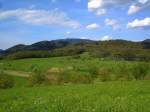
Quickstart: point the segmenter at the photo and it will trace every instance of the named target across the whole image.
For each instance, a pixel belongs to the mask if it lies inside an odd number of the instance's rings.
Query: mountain
[[[23,51],[26,47],[26,45],[20,44],[14,46],[10,48],[9,48],[3,52],[6,54],[8,54],[20,51]]]
[[[150,43],[150,39],[147,39],[142,42]]]
[[[145,39],[147,40],[142,41],[142,44],[145,49],[150,49],[150,39]]]
[[[95,42],[93,40],[89,40],[89,39],[79,39],[77,38],[77,39],[71,39],[71,38],[68,38],[68,39],[60,39],[60,40],[58,40],[58,41],[65,41],[72,44],[78,44],[78,43],[91,43],[91,42]],[[56,40],[57,41],[57,40]]]
[[[25,45],[21,44],[17,45],[5,50],[6,51],[1,51],[1,53],[0,55],[4,58],[14,59],[33,58],[56,57],[54,56],[77,56],[82,53],[87,52],[93,57],[102,58],[118,59],[133,60],[150,60],[150,39],[147,39],[143,41],[139,42],[135,42],[124,40],[118,40],[100,41],[96,41],[84,39],[60,39],[58,40],[46,41],[42,41],[29,45]]]
[[[70,45],[81,43],[89,43],[93,42],[92,40],[82,39],[61,39],[57,40],[47,41],[42,41],[35,43],[31,45],[26,45],[20,44],[7,49],[3,52],[6,54],[9,54],[21,51],[50,51],[58,48],[62,48],[67,46]]]

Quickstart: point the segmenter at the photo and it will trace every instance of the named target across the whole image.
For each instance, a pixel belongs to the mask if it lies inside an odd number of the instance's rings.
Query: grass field
[[[74,59],[70,57],[55,57],[53,58],[43,58],[29,59],[11,60],[4,60],[0,61],[0,68],[2,68],[10,70],[17,70],[21,71],[30,72],[32,70],[32,66],[38,66],[40,69],[45,70],[50,69],[48,68],[56,67],[63,68],[72,67],[78,70],[79,71],[85,71],[85,73],[88,69],[88,66],[91,65],[95,65],[95,64],[101,68],[102,67],[108,67],[110,69],[115,73],[119,68],[118,66],[123,65],[127,65],[129,68],[133,66],[138,63],[142,63],[141,62],[133,61],[119,61],[107,60],[95,59],[97,58],[89,59],[85,59],[85,60],[78,58],[80,59]],[[149,64],[150,66],[150,63]],[[150,70],[149,71],[150,73]]]
[[[134,63],[138,63],[136,62],[120,61],[109,61],[111,60],[107,61],[102,61],[99,59],[84,60],[80,59],[72,59],[68,57],[57,57],[55,58],[45,58],[29,59],[13,60],[5,60],[0,62],[0,67],[4,67],[6,69],[16,70],[23,71],[27,71],[25,72],[31,71],[31,68],[34,64],[35,65],[39,66],[40,69],[48,69],[52,67],[69,67],[71,66],[76,67],[82,70],[82,69],[84,70],[88,69],[88,63],[97,64],[100,66],[107,66],[112,68],[113,69],[117,69],[116,65],[117,67],[120,64],[124,63],[130,65],[128,66],[132,66]]]
[[[6,70],[10,70],[26,72],[32,72],[33,67],[36,66],[41,70],[46,71],[53,69],[66,69],[70,68],[74,71],[77,71],[77,73],[84,74],[89,74],[89,69],[92,68],[92,69],[98,67],[98,69],[107,69],[103,72],[109,72],[109,73],[111,80],[118,80],[118,77],[125,77],[125,81],[128,76],[128,79],[126,80],[131,80],[133,79],[133,75],[131,75],[132,70],[134,70],[135,65],[138,64],[142,63],[143,62],[133,61],[119,61],[107,60],[95,59],[97,58],[89,59],[84,59],[78,58],[80,59],[76,59],[69,57],[56,57],[52,58],[42,58],[30,59],[12,60],[6,60],[0,61],[0,68],[2,68]],[[150,69],[149,69],[145,79],[148,80],[150,79]],[[150,68],[150,63],[147,62],[146,64],[148,64]],[[124,78],[119,78],[122,80],[124,80]],[[142,64],[141,67],[143,66]]]
[[[73,85],[53,86],[49,86],[31,87],[33,88],[26,87],[26,80],[21,78],[16,78],[17,82],[18,82],[15,88],[4,90],[0,90],[0,112],[150,112],[150,82],[148,81],[141,81],[121,82],[103,82],[95,84],[83,85]]]
[[[42,85],[30,87],[28,85],[28,79],[24,77],[20,77],[18,75],[13,77],[15,84],[13,88],[7,89],[0,89],[0,112],[150,112],[150,80],[144,80],[134,81],[136,80],[128,81],[106,81],[108,82],[95,81],[91,84],[71,84],[71,83],[60,85]],[[100,67],[107,67],[111,70],[111,74],[114,75],[121,69],[117,67],[125,64],[128,68],[133,67],[137,63],[141,63],[139,62],[117,61],[104,61],[97,59],[88,60],[76,59],[71,59],[67,57],[59,58],[30,59],[2,61],[0,63],[0,67],[6,70],[10,70],[26,72],[31,72],[32,66],[37,65],[40,69],[45,70],[52,68],[52,67],[61,68],[73,67],[75,69],[80,72],[87,73],[89,64],[96,64]],[[150,71],[149,69],[148,76],[149,76]],[[20,73],[22,72],[17,72]]]

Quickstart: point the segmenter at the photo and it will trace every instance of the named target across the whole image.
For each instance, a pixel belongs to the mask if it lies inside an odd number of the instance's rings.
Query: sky
[[[126,40],[139,41],[150,38],[150,0],[0,0],[0,49],[6,49],[17,44],[31,44],[35,42],[47,40],[63,39],[68,38],[76,38],[98,40],[125,39]]]

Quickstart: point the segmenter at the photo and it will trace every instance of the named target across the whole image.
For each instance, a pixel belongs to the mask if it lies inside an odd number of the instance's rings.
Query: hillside
[[[90,56],[100,58],[109,58],[114,59],[137,60],[150,60],[150,43],[149,39],[139,42],[135,42],[124,40],[119,40],[99,41],[95,41],[83,39],[59,39],[61,40],[44,41],[38,42],[31,45],[24,45],[20,44],[12,47],[2,52],[4,56],[4,58],[11,58],[15,59],[30,58],[38,58],[42,57],[42,58],[46,57],[65,56],[75,56],[81,54],[85,52],[88,52]]]
[[[42,41],[35,43],[31,45],[24,45],[20,44],[7,49],[3,52],[5,52],[5,54],[9,54],[14,53],[21,51],[45,51],[50,50],[50,51],[57,48],[61,48],[65,47],[69,45],[80,43],[88,43],[92,42],[91,40],[81,39],[61,39],[57,40],[47,41]]]
[[[73,46],[57,49],[56,48],[53,52],[54,56],[61,56],[74,55],[79,54],[84,52],[88,52],[91,56],[99,58],[106,58],[117,59],[134,60],[149,60],[150,58],[150,48],[149,50],[150,43],[148,42],[149,43],[142,41],[144,42],[135,42],[123,40],[112,40],[108,41],[97,41],[92,43],[86,44],[85,43],[72,45]]]
[[[150,49],[150,39],[147,39],[142,42],[142,43],[145,49]]]

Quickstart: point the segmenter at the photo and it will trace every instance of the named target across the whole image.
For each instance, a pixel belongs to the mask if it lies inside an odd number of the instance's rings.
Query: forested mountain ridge
[[[28,58],[48,57],[63,56],[74,56],[79,55],[85,52],[88,52],[90,56],[100,58],[122,59],[129,60],[150,60],[150,39],[147,39],[143,41],[137,42],[130,41],[124,40],[118,40],[100,41],[96,41],[84,39],[59,39],[61,40],[44,41],[38,42],[31,45],[24,45],[20,44],[5,50],[5,51],[2,52],[4,56],[2,57],[7,58],[17,59]]]
[[[92,42],[92,40],[80,39],[61,39],[57,40],[47,41],[42,41],[35,43],[31,45],[27,45],[19,44],[10,48],[9,48],[4,51],[6,55],[7,54],[14,53],[16,52],[23,51],[45,51],[50,50],[50,51],[57,48],[62,48],[72,44],[83,43],[88,43]]]

